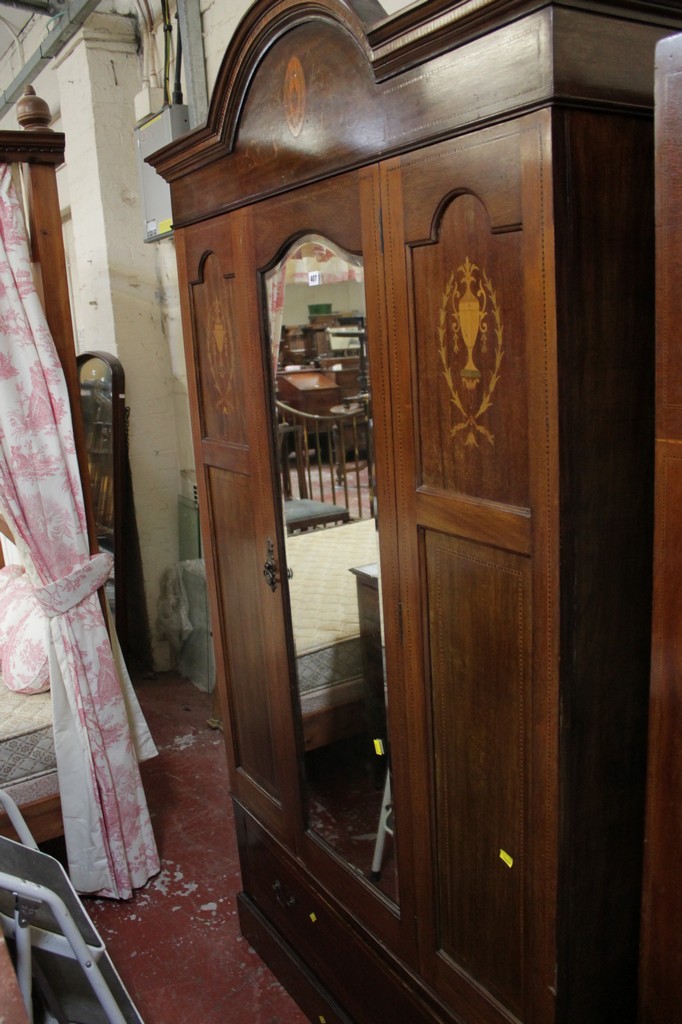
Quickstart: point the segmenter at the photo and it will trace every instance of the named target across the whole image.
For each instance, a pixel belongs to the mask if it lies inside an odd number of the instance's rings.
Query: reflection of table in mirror
[[[339,402],[340,390],[336,383],[324,373],[317,370],[288,371],[277,375],[277,388],[278,398],[293,408],[306,413],[318,415],[328,415],[330,408]]]
[[[362,641],[362,657],[368,727],[376,750],[377,746],[387,754],[387,730],[383,657],[383,649],[379,591],[379,567],[377,562],[349,569],[356,579],[360,633]],[[376,767],[378,780],[382,782],[385,765],[383,758],[377,758]]]

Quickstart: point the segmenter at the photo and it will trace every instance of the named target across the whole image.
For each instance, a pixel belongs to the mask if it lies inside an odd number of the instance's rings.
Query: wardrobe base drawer
[[[244,891],[240,900],[240,908],[247,907],[258,913],[262,926],[267,928],[271,939],[290,950],[290,958],[301,963],[307,976],[315,979],[321,990],[332,994],[340,1009],[355,1024],[374,1024],[385,1021],[408,1021],[413,1024],[445,1024],[453,1019],[419,984],[418,980],[383,948],[368,940],[337,912],[328,898],[317,889],[305,871],[246,814],[236,806],[239,831]],[[267,957],[245,931],[245,935],[267,962]]]
[[[331,996],[321,985],[305,964],[283,940],[273,926],[243,892],[236,897],[241,931],[244,937],[267,965],[285,989],[315,1024],[354,1024],[351,1020],[335,1003]]]

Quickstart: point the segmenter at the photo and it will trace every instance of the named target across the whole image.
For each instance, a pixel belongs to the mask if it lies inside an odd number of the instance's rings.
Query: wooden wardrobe
[[[656,42],[682,24],[670,3],[507,0],[428,0],[387,19],[376,0],[257,0],[236,30],[219,72],[206,125],[163,149],[151,161],[170,183],[217,671],[244,881],[238,900],[242,931],[314,1021],[362,1024],[614,1024],[636,1020],[651,611],[654,430],[653,64]],[[322,242],[363,265],[380,572],[381,640],[387,707],[383,763],[391,779],[390,884],[377,883],[323,827],[312,795],[320,779],[303,748],[287,546],[279,480],[268,284],[300,241]],[[344,780],[345,763],[331,745],[320,754]]]

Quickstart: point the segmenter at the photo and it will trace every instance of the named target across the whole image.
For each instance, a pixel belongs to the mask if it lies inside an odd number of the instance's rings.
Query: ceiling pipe
[[[40,14],[50,16],[60,13],[65,8],[65,0],[57,0],[57,3],[52,0],[3,0],[2,6],[9,7],[29,11]]]
[[[23,66],[25,62],[24,59],[23,43],[19,34],[5,17],[0,15],[0,22],[7,31],[12,35],[17,51],[20,65]]]
[[[57,55],[76,33],[92,11],[98,7],[100,0],[72,0],[61,5],[50,0],[17,0],[16,6],[46,13],[53,9],[59,12],[53,20],[53,25],[40,45],[26,61],[11,83],[5,88],[0,101],[0,117],[4,116],[23,94],[26,86],[31,85],[53,57]],[[190,127],[205,124],[208,108],[208,97],[200,7],[200,0],[177,0],[177,16],[182,42],[187,88],[187,99]],[[151,12],[147,0],[139,0],[138,4],[143,22],[147,28]],[[152,55],[150,73],[156,73]],[[146,19],[142,4],[149,15]]]
[[[205,124],[208,110],[208,93],[206,81],[205,59],[200,8],[200,0],[177,0],[177,15],[180,35],[182,39],[182,51],[184,63],[189,124],[190,129]]]
[[[0,100],[0,118],[17,102],[27,85],[31,85],[52,58],[56,56],[76,33],[92,11],[96,9],[101,0],[72,0],[72,2],[65,4],[53,20],[53,26],[48,32],[40,45],[27,60],[13,80],[5,89]],[[43,13],[47,13],[47,7],[42,7]],[[16,6],[29,6],[22,3]]]

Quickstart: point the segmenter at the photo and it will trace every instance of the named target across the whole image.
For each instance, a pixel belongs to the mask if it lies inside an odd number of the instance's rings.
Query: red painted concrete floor
[[[162,674],[136,683],[136,692],[160,754],[140,767],[162,862],[162,871],[128,903],[88,898],[83,903],[107,947],[110,956],[146,1024],[303,1024],[308,1020],[240,934],[235,899],[241,885],[222,734],[207,726],[213,700],[187,681],[172,674]]]

